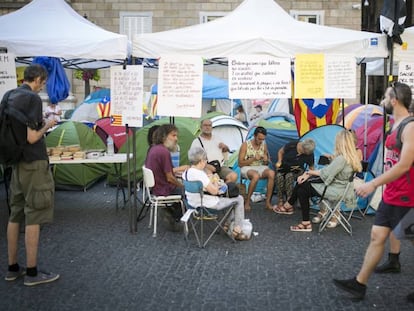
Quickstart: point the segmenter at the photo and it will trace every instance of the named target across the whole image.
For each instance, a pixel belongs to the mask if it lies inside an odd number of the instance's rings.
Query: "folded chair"
[[[154,176],[152,170],[144,166],[142,167],[143,175],[143,200],[144,204],[150,206],[150,214],[149,229],[153,224],[153,237],[156,237],[157,233],[157,225],[158,211],[159,207],[166,207],[174,203],[180,203],[182,209],[183,215],[185,212],[185,207],[183,203],[181,195],[157,196],[151,193],[151,188],[155,186],[155,181]]]
[[[189,233],[188,224],[189,222],[194,233],[197,243],[200,248],[204,248],[210,240],[219,230],[223,232],[234,242],[235,241],[231,233],[228,233],[224,225],[231,214],[234,210],[237,203],[235,201],[223,209],[219,210],[208,208],[203,205],[203,198],[204,194],[202,182],[200,181],[189,181],[183,180],[185,191],[190,193],[199,194],[200,196],[200,206],[192,206],[187,202],[187,212],[182,216],[181,221],[184,225],[184,232],[185,238],[188,244],[188,237]],[[208,233],[205,232],[206,222],[212,224]]]
[[[345,231],[352,235],[352,227],[350,223],[348,218],[342,213],[341,207],[345,200],[346,194],[350,191],[353,186],[353,181],[357,173],[353,173],[350,177],[347,184],[345,189],[339,200],[332,202],[328,201],[322,197],[320,204],[323,204],[327,211],[320,224],[319,229],[319,233],[321,233],[332,219],[335,217],[340,225],[344,228]]]

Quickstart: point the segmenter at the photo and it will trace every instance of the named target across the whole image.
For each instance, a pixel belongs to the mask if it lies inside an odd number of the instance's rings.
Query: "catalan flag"
[[[312,129],[323,125],[330,124],[334,124],[338,115],[340,106],[340,99],[295,99],[294,104],[294,113],[296,122],[296,126],[300,137]]]
[[[111,125],[114,126],[122,126],[122,115],[111,115]]]
[[[110,116],[111,105],[110,98],[106,96],[104,96],[102,100],[98,103],[97,108],[96,107],[99,117],[101,118]]]

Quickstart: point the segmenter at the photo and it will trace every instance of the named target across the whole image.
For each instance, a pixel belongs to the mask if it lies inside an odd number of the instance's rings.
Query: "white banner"
[[[197,118],[201,117],[203,73],[203,59],[198,56],[193,56],[170,55],[161,57],[159,64],[158,87],[158,94],[157,115],[164,116],[172,116],[193,117]]]
[[[237,55],[228,58],[229,97],[235,99],[280,98],[291,98],[291,65],[290,58],[279,58],[268,56]]]
[[[113,66],[110,68],[111,82],[111,111],[112,125],[127,125],[130,127],[142,127],[143,123],[143,100],[144,96],[143,87],[143,66],[136,65],[138,66],[128,66],[124,70],[122,66]]]
[[[355,58],[350,56],[330,55],[325,55],[325,98],[356,98],[356,63]]]
[[[400,62],[399,65],[398,76],[398,80],[399,82],[407,84],[411,89],[414,94],[414,63],[402,62]]]
[[[15,58],[14,54],[8,53],[0,53],[0,100],[2,99],[4,94],[9,90],[13,89],[17,87],[17,79],[15,63]]]

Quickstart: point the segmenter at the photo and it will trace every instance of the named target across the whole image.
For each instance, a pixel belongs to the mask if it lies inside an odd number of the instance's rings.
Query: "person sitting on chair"
[[[291,142],[281,147],[278,152],[278,160],[275,165],[277,169],[276,176],[276,180],[278,192],[278,206],[273,207],[273,211],[280,214],[286,214],[287,211],[283,208],[285,203],[284,196],[288,198],[292,196],[294,184],[299,175],[303,174],[306,164],[310,170],[314,168],[314,156],[315,142],[311,139],[306,139],[304,140]]]
[[[292,195],[284,205],[285,210],[293,213],[293,205],[298,198],[302,212],[302,222],[297,225],[289,227],[291,231],[304,232],[308,232],[312,231],[312,226],[309,217],[310,212],[309,199],[313,196],[326,198],[329,201],[336,201],[343,195],[350,178],[355,172],[362,172],[362,167],[361,162],[357,154],[354,139],[352,133],[347,130],[342,130],[336,136],[334,157],[330,164],[319,170],[309,170],[297,178],[297,182]],[[350,187],[345,199],[345,203],[349,206],[355,205],[355,195],[353,191],[353,187]],[[320,222],[326,212],[321,210],[317,217],[312,220],[316,223]],[[327,228],[336,228],[337,222],[336,216],[328,223]],[[308,181],[311,176],[319,176],[321,180],[319,183]]]
[[[246,141],[241,145],[239,153],[238,162],[241,169],[241,175],[248,178],[250,182],[248,189],[247,198],[248,198],[245,202],[245,210],[250,212],[250,199],[255,189],[260,178],[267,178],[266,208],[272,211],[271,199],[273,192],[275,173],[268,165],[269,161],[268,150],[265,140],[267,133],[266,128],[259,126],[255,129],[253,139]]]
[[[244,218],[244,209],[243,198],[240,194],[236,198],[219,197],[219,186],[217,182],[212,182],[210,178],[205,171],[205,167],[207,163],[207,154],[203,148],[195,146],[188,151],[188,158],[191,165],[187,171],[183,173],[183,179],[190,181],[201,181],[203,185],[203,190],[208,193],[203,196],[203,205],[208,208],[220,210],[229,206],[233,202],[238,202],[235,208],[234,217],[233,237],[238,240],[245,240],[248,238],[242,232],[241,226]],[[195,207],[201,205],[200,195],[196,193],[185,192],[189,204]]]
[[[206,119],[201,122],[201,132],[200,136],[194,139],[192,143],[191,148],[197,146],[202,148],[206,151],[207,155],[208,161],[217,161],[220,165],[220,169],[208,163],[207,162],[206,169],[213,173],[217,173],[221,179],[223,179],[226,183],[231,182],[236,182],[238,177],[237,173],[230,169],[229,167],[223,166],[224,160],[224,153],[229,152],[229,148],[227,145],[220,141],[218,137],[212,135],[212,122],[210,119]]]
[[[174,174],[170,150],[175,150],[178,138],[178,130],[176,126],[172,124],[165,124],[157,128],[152,137],[152,145],[148,151],[145,162],[145,166],[150,169],[151,169],[154,175],[155,184],[152,190],[153,194],[159,196],[166,196],[176,194],[183,195],[183,187],[182,183],[178,181]],[[172,216],[174,217],[175,221],[179,222],[182,212],[180,207],[176,206],[172,212]]]

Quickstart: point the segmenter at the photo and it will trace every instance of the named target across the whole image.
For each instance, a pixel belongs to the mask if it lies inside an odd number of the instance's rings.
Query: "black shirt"
[[[300,154],[300,156],[297,152],[297,146],[298,142],[290,142],[284,146],[284,153],[281,167],[281,171],[285,172],[289,172],[290,171],[292,167],[298,167],[302,169],[302,171],[305,167],[305,163],[309,166],[313,166],[314,164],[314,155],[313,153],[309,155],[305,154]]]
[[[18,136],[27,141],[27,127],[28,127],[34,130],[40,130],[43,126],[42,101],[40,97],[37,93],[32,91],[29,85],[24,84],[19,87],[11,91],[8,101],[10,106],[14,107],[23,113],[28,119],[28,123],[24,124],[16,120],[13,125]],[[27,162],[31,162],[37,160],[48,160],[44,136],[39,140],[33,144],[27,143],[24,147],[22,161]]]

